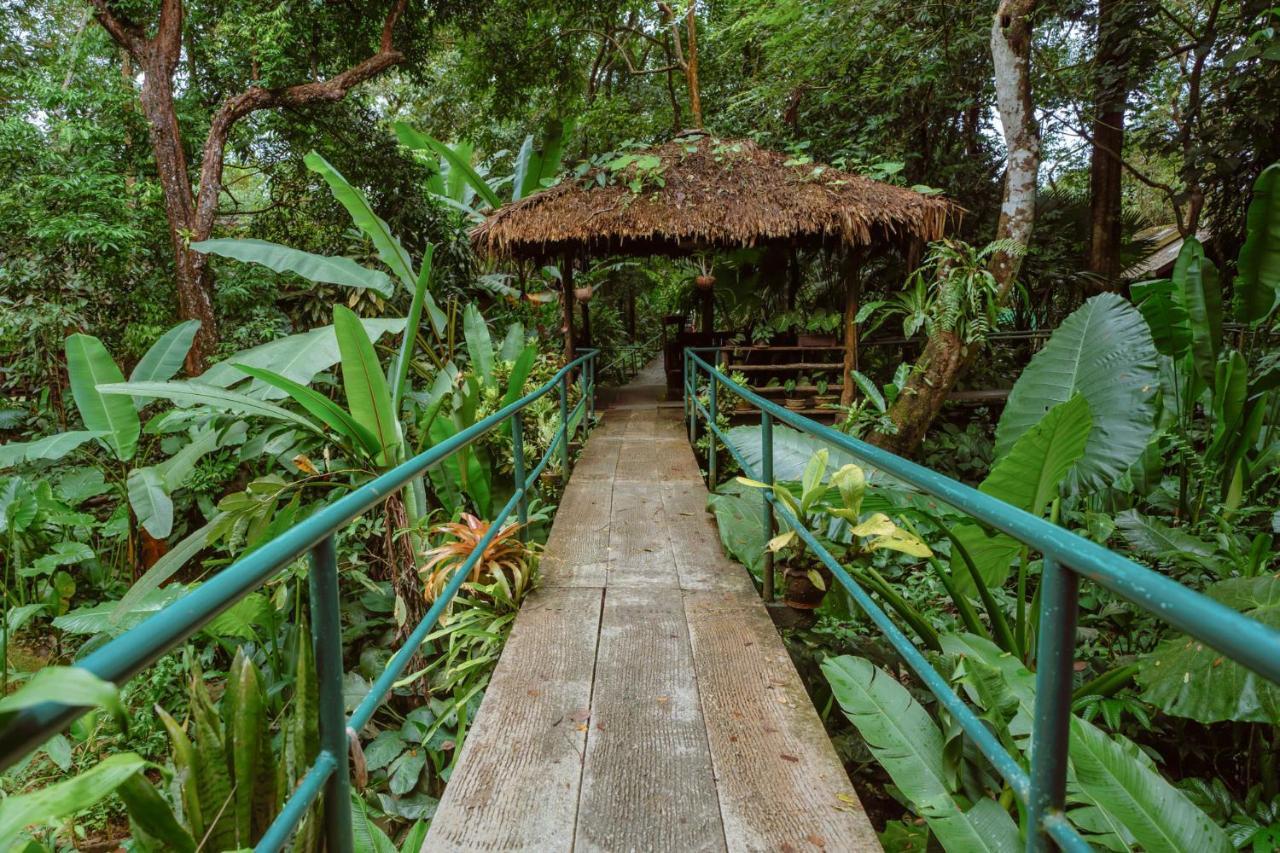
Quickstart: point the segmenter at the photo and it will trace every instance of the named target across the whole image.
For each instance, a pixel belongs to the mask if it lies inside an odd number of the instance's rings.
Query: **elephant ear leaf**
[[[141,429],[138,413],[128,398],[101,393],[98,385],[124,382],[123,374],[99,339],[85,334],[73,334],[66,339],[65,348],[71,392],[88,431],[101,433],[105,442],[121,461],[129,461],[135,454]]]
[[[1157,353],[1146,321],[1136,308],[1116,294],[1104,293],[1090,299],[1063,322],[1041,351],[1037,353],[1015,383],[996,431],[996,459],[1006,457],[1021,436],[1041,421],[1050,409],[1080,394],[1086,399],[1093,426],[1082,457],[1067,478],[1068,487],[1077,491],[1104,487],[1125,473],[1147,448],[1154,426],[1156,393],[1159,387]]]
[[[1262,172],[1254,185],[1252,199],[1247,212],[1247,235],[1238,257],[1238,274],[1234,284],[1234,310],[1236,319],[1247,324],[1265,319],[1274,307],[1280,287],[1280,163],[1274,163]]]
[[[965,812],[953,794],[946,765],[943,734],[928,712],[896,680],[864,659],[842,656],[825,659],[821,667],[844,714],[856,727],[874,756],[925,820],[945,849],[972,851],[1015,851],[1020,849],[1018,828],[1010,816],[993,801],[982,801]]]
[[[1191,343],[1191,334],[1187,313],[1175,296],[1173,283],[1169,278],[1136,283],[1129,288],[1136,304],[1149,326],[1155,346],[1160,353],[1178,359],[1187,353]]]
[[[344,306],[334,306],[334,325],[340,351],[343,383],[350,414],[355,421],[377,438],[381,451],[378,457],[379,464],[390,464],[399,442],[398,427],[394,417],[389,387],[369,337],[355,314]]]
[[[1078,393],[1067,402],[1059,404],[1049,411],[1039,423],[1020,437],[1007,455],[998,462],[980,486],[980,490],[1038,516],[1042,515],[1047,504],[1057,495],[1058,487],[1079,459],[1083,456],[1092,427],[1092,420],[1086,399]]]

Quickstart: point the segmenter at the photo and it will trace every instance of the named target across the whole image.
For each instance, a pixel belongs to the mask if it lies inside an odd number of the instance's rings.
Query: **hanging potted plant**
[[[717,278],[712,273],[713,265],[708,255],[704,254],[700,254],[696,260],[699,272],[694,281],[696,288],[701,291],[709,291],[713,289]]]

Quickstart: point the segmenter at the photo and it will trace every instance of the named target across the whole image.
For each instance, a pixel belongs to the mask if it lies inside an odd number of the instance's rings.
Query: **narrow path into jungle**
[[[740,851],[880,850],[879,843],[745,569],[722,554],[713,518],[705,512],[706,490],[686,438],[679,405],[663,404],[665,389],[660,365],[650,365],[629,385],[614,392],[602,424],[591,434],[561,502],[542,562],[542,585],[523,605],[426,840],[425,850]]]

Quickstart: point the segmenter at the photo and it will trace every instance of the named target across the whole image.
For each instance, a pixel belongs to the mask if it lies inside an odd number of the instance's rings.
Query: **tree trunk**
[[[1040,140],[1034,118],[1029,68],[1031,44],[1030,18],[1036,0],[1002,0],[992,24],[991,45],[998,108],[1008,154],[1001,211],[996,230],[995,239],[1007,239],[1028,246],[1033,231],[1040,150]],[[891,435],[877,434],[872,441],[885,448],[905,455],[915,451],[954,386],[977,353],[953,334],[941,333],[930,338],[908,382],[889,412],[898,432]],[[1021,267],[1021,253],[995,252],[988,267],[998,284],[1000,301],[1006,298]]]
[[[581,346],[588,348],[593,346],[589,303],[585,301],[581,303],[582,321],[582,337]]]
[[[847,406],[852,405],[854,394],[853,374],[858,368],[858,336],[856,318],[860,296],[860,278],[861,246],[848,249],[843,271],[845,282],[844,330],[843,341],[844,347],[841,404]]]
[[[1121,27],[1121,6],[1128,0],[1099,0],[1099,16],[1095,68],[1096,81],[1090,175],[1090,198],[1091,220],[1086,269],[1097,277],[1099,289],[1114,289],[1120,272],[1121,212],[1125,105],[1128,87],[1125,71],[1124,41],[1128,34]]]
[[[698,291],[700,300],[701,312],[701,331],[705,334],[709,335],[714,332],[714,286],[703,289],[701,287]]]
[[[202,323],[186,359],[186,370],[193,375],[203,371],[218,342],[211,276],[204,255],[190,250],[189,243],[206,239],[212,234],[221,188],[225,147],[235,122],[258,110],[340,101],[352,87],[399,63],[404,57],[392,47],[392,33],[407,0],[395,0],[384,21],[378,53],[329,79],[276,89],[254,86],[224,101],[212,118],[203,149],[198,195],[193,191],[173,94],[173,77],[182,53],[184,8],[182,0],[161,0],[154,36],[148,37],[143,27],[112,12],[108,0],[89,0],[99,23],[145,73],[139,100],[147,122],[175,258],[175,277],[180,319],[196,319]]]

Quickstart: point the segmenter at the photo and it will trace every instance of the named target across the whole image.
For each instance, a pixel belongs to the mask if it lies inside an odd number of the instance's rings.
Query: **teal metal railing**
[[[387,698],[416,651],[512,511],[522,525],[528,521],[528,493],[558,450],[566,483],[570,470],[570,447],[578,424],[594,415],[596,350],[587,350],[538,389],[337,500],[238,561],[131,630],[124,633],[75,664],[106,681],[122,684],[196,633],[213,619],[306,552],[310,552],[309,590],[312,634],[319,689],[319,754],[254,850],[281,851],[310,807],[323,791],[326,802],[338,806],[324,809],[327,850],[344,853],[354,848],[350,809],[349,744]],[[457,451],[506,422],[512,425],[514,493],[492,521],[490,528],[377,679],[350,718],[345,718],[338,578],[334,534],[347,523],[376,506]],[[0,732],[0,771],[9,766],[80,717],[87,708],[47,702],[14,716]],[[537,465],[526,473],[523,449],[522,413],[534,400],[558,391],[560,420],[556,435]],[[571,412],[568,405],[569,389],[576,370],[582,396]]]
[[[1093,849],[1064,816],[1079,580],[1089,579],[1194,637],[1269,680],[1280,684],[1280,632],[1063,528],[924,467],[782,408],[732,381],[698,353],[719,353],[719,348],[697,348],[684,352],[684,398],[690,441],[697,442],[699,415],[706,421],[710,443],[708,458],[710,484],[717,485],[716,440],[723,443],[748,476],[773,486],[773,423],[779,421],[845,452],[1016,539],[1044,555],[1039,608],[1040,637],[1036,650],[1036,699],[1029,772],[1023,768],[884,611],[806,527],[768,490],[761,522],[769,539],[779,516],[822,561],[1004,779],[1027,812],[1027,850],[1043,851],[1053,843],[1067,852]],[[720,386],[761,411],[762,471],[754,471],[716,424]],[[766,551],[762,596],[773,599],[773,556]],[[699,400],[700,382],[705,382],[707,406]]]

